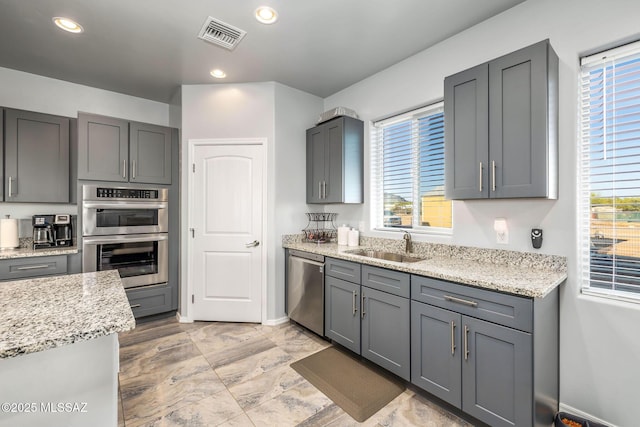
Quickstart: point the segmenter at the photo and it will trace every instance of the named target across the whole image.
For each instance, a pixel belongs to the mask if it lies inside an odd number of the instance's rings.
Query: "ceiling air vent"
[[[206,20],[198,36],[199,38],[211,43],[221,46],[229,50],[233,50],[246,34],[246,31],[237,28],[231,25],[209,16]]]

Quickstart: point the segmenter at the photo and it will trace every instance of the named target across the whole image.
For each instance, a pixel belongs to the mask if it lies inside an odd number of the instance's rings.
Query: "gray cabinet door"
[[[488,134],[488,110],[489,106],[488,83],[488,67],[486,63],[448,77],[444,80],[445,137],[445,194],[448,199],[470,199],[487,198],[489,193]]]
[[[409,299],[390,294],[362,286],[361,291],[361,355],[406,380],[410,380],[410,303]]]
[[[325,146],[326,146],[324,167],[325,165],[323,203],[339,203],[343,201],[343,192],[344,170],[343,159],[344,137],[344,118],[332,120],[323,124],[325,136]]]
[[[166,127],[134,122],[130,122],[129,127],[130,134],[129,139],[130,182],[150,183],[159,184],[171,184],[171,129]]]
[[[69,118],[26,111],[7,109],[5,113],[5,167],[4,174],[5,178],[4,189],[5,201],[16,202],[69,203]]]
[[[78,178],[82,179],[121,182],[127,182],[129,178],[129,158],[128,121],[109,117],[80,113],[78,117]]]
[[[462,315],[463,330],[461,331],[463,343],[462,378],[463,387],[462,410],[482,421],[494,426],[531,426],[533,421],[533,403],[532,339],[530,334]]]
[[[331,277],[325,277],[325,335],[337,343],[360,355],[360,330],[360,285]]]
[[[325,143],[325,136],[324,127],[320,126],[315,127],[307,130],[306,143],[306,154],[307,158],[306,162],[307,172],[307,203],[323,203],[322,197],[323,191],[323,184],[325,177],[325,163],[327,147]]]
[[[490,145],[489,149],[491,165],[495,164],[495,191],[491,191],[491,197],[502,198],[525,197],[555,197],[549,193],[550,185],[549,181],[554,175],[552,162],[556,162],[555,158],[548,157],[557,149],[550,149],[549,144],[554,144],[553,133],[548,131],[550,123],[553,119],[550,115],[550,96],[548,79],[557,74],[557,61],[555,73],[550,71],[549,67],[554,65],[548,58],[549,42],[544,41],[504,56],[489,63],[489,135]]]
[[[459,408],[462,406],[462,384],[461,363],[462,347],[460,342],[461,320],[461,315],[457,313],[418,302],[412,300],[411,305],[411,382],[421,388]]]

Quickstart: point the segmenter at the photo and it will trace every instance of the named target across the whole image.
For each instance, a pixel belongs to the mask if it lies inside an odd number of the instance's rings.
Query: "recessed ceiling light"
[[[210,73],[213,77],[218,78],[224,78],[226,77],[226,73],[222,70],[218,69],[215,69],[210,72]]]
[[[256,19],[260,22],[266,24],[271,24],[276,22],[278,17],[277,12],[273,8],[266,6],[260,6],[255,12]]]
[[[53,17],[53,21],[55,25],[64,30],[73,33],[81,33],[84,31],[82,26],[76,22],[68,18],[62,17]]]

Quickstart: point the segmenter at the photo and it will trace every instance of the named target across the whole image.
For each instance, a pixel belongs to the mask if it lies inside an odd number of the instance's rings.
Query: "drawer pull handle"
[[[18,267],[17,270],[31,270],[48,268],[50,266],[48,265],[36,265],[32,266],[28,266]]]
[[[451,354],[454,355],[455,355],[455,348],[456,350],[455,341],[455,322],[453,321],[451,321]]]
[[[357,306],[356,301],[357,295],[356,291],[353,291],[352,294],[353,298],[352,307],[352,312],[353,316],[355,316],[357,312]]]
[[[469,328],[466,324],[464,327],[464,351],[465,355],[464,356],[465,360],[468,360],[469,356],[468,338]]]
[[[131,309],[136,308],[142,307],[141,306],[141,304],[134,304],[136,305],[131,305],[130,307]]]
[[[444,295],[444,299],[448,301],[473,307],[477,307],[478,303],[474,301],[467,300],[455,297],[448,295]]]

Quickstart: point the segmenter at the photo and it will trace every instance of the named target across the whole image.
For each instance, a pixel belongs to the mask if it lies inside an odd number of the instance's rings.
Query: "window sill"
[[[380,232],[397,233],[404,233],[405,231],[416,235],[426,235],[449,237],[453,235],[453,229],[438,228],[428,229],[424,228],[416,229],[412,228],[392,227],[377,227],[372,229],[372,231]]]
[[[581,293],[584,295],[624,302],[635,304],[640,304],[640,294],[637,294],[628,292],[616,291],[586,287],[581,289]]]

